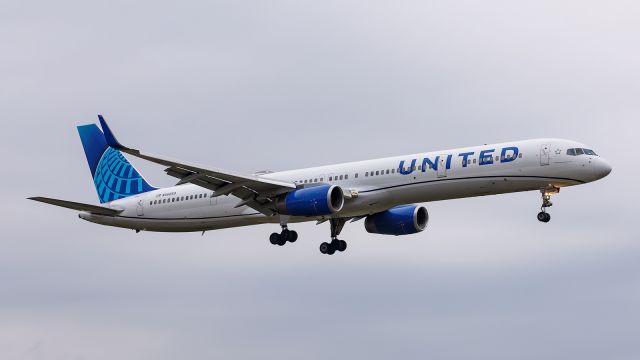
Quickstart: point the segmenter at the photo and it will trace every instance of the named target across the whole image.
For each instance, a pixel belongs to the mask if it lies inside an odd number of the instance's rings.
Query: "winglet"
[[[101,125],[107,144],[111,147],[117,149],[124,150],[128,149],[128,148],[120,144],[115,137],[104,119],[102,115],[98,115],[99,121]]]

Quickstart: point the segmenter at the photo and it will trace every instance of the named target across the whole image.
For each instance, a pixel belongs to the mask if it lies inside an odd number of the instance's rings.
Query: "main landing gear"
[[[298,236],[297,232],[293,230],[289,230],[286,225],[283,225],[281,233],[275,233],[275,232],[270,235],[270,240],[271,244],[275,245],[282,246],[289,242],[293,243],[297,240]]]
[[[331,243],[323,242],[320,246],[320,252],[324,254],[333,255],[337,251],[342,252],[346,250],[347,246],[346,241],[337,238],[341,231],[347,219],[336,218],[338,219],[330,219],[331,237]]]
[[[550,186],[540,190],[542,197],[542,202],[541,211],[538,213],[537,218],[540,222],[544,222],[545,223],[549,222],[551,218],[550,214],[546,212],[547,208],[553,205],[550,200],[552,195],[559,193],[560,189],[554,186]]]

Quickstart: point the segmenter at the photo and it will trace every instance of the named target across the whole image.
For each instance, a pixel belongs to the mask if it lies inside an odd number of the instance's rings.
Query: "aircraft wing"
[[[88,212],[94,214],[110,216],[114,216],[122,212],[122,210],[111,209],[99,206],[75,202],[51,198],[43,197],[30,197],[28,199],[45,203],[75,210]]]
[[[290,182],[267,179],[258,176],[241,174],[230,171],[193,164],[144,153],[138,150],[125,147],[118,142],[102,116],[98,116],[108,145],[122,152],[159,164],[166,166],[165,172],[169,175],[180,179],[177,184],[191,183],[213,191],[215,196],[227,195],[231,194],[242,199],[235,207],[246,205],[266,215],[271,215],[275,214],[268,205],[273,197],[289,192],[296,189],[296,185]]]

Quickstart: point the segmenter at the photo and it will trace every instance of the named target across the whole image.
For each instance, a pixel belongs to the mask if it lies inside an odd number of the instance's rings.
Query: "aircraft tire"
[[[271,244],[274,245],[278,244],[280,239],[280,235],[277,233],[272,233],[269,239]]]
[[[539,212],[537,216],[537,219],[541,222],[547,222],[545,221],[546,219],[546,215],[548,215],[544,212]]]
[[[341,252],[345,251],[347,248],[347,242],[343,240],[338,240],[338,245],[337,250]]]

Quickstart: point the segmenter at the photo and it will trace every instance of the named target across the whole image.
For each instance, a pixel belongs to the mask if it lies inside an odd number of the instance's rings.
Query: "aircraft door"
[[[548,144],[542,144],[540,150],[540,165],[543,166],[549,165],[550,159],[550,145]]]
[[[143,201],[144,200],[140,199],[137,204],[137,216],[143,216],[144,214]]]
[[[447,155],[440,155],[439,158],[437,166],[437,177],[439,178],[446,177],[447,175],[447,170],[446,165]]]
[[[217,205],[217,199],[218,199],[217,197],[213,197],[213,193],[209,195],[210,199],[210,205],[213,206]]]

